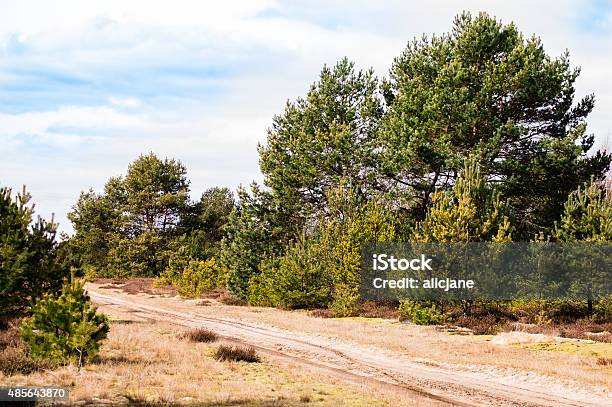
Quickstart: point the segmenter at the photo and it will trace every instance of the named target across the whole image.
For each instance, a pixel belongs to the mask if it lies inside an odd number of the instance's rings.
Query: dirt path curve
[[[87,285],[88,292],[94,302],[112,310],[132,313],[141,318],[169,322],[188,327],[205,327],[214,331],[223,337],[256,346],[261,352],[289,363],[315,368],[319,372],[347,381],[372,384],[397,392],[404,392],[407,398],[416,396],[428,398],[434,404],[446,404],[464,406],[592,406],[610,406],[612,400],[593,394],[579,393],[572,389],[542,385],[513,378],[475,372],[455,371],[448,367],[428,366],[411,360],[400,354],[363,346],[338,339],[325,338],[248,323],[218,315],[212,316],[194,307],[193,312],[173,309],[171,304],[163,307],[141,296],[127,296]]]

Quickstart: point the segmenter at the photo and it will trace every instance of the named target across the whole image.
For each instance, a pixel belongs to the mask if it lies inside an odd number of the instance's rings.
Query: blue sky
[[[0,183],[18,188],[25,183],[34,197],[39,213],[47,217],[54,212],[62,230],[70,230],[65,215],[83,189],[100,190],[109,176],[123,174],[128,164],[141,153],[151,152],[181,159],[188,167],[194,197],[210,186],[222,185],[233,188],[260,179],[256,147],[265,137],[273,115],[281,112],[286,101],[304,94],[322,67],[348,55],[361,68],[373,67],[379,77],[385,76],[392,61],[412,37],[449,31],[453,16],[463,10],[486,11],[507,22],[514,21],[525,34],[538,34],[552,56],[569,49],[574,64],[582,67],[577,95],[595,92],[597,104],[588,129],[597,135],[598,147],[612,144],[612,1],[442,1],[420,2],[392,1],[285,1],[263,0],[214,2],[176,0],[172,2],[132,1],[0,1]]]

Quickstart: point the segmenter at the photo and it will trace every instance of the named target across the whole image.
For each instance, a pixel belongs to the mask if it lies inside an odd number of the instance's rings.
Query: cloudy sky
[[[128,164],[141,153],[152,152],[182,160],[187,165],[194,198],[211,185],[235,187],[260,179],[256,149],[257,143],[264,140],[273,115],[282,111],[285,101],[304,94],[324,64],[332,64],[346,55],[361,68],[373,67],[379,77],[386,75],[392,61],[412,37],[449,31],[454,15],[464,10],[489,12],[505,22],[514,21],[525,34],[539,34],[549,54],[558,55],[568,48],[574,65],[583,67],[577,94],[596,93],[597,104],[588,129],[596,134],[599,146],[612,144],[612,1],[585,0],[507,1],[285,1],[263,0],[235,1],[66,1],[0,1],[0,184],[18,188],[25,183],[34,197],[38,212],[47,218],[54,212],[62,230],[70,230],[65,215],[83,189],[101,190],[107,177],[124,173]]]

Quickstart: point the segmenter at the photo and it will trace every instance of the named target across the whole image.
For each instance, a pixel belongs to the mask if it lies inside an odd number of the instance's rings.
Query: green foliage
[[[612,241],[612,193],[601,185],[592,181],[586,184],[568,197],[560,222],[555,224],[553,236],[560,241],[569,242],[583,241],[586,242],[603,242]]]
[[[587,242],[592,243],[612,241],[612,193],[602,185],[592,181],[580,188],[568,197],[560,222],[555,224],[553,237],[560,241],[572,243],[577,242]],[[598,275],[590,274],[585,294],[587,300],[588,308],[588,313],[593,315],[594,306],[601,308],[609,307],[610,299],[605,299],[598,304],[593,302],[591,290],[599,288],[604,292],[605,288],[609,286],[609,276],[604,271]],[[579,276],[575,276],[572,280],[579,286],[580,281],[585,280]],[[590,248],[597,248],[596,244]],[[597,256],[597,251],[592,255]]]
[[[451,33],[412,41],[393,63],[389,79],[382,83],[382,96],[378,92],[378,82],[371,72],[356,72],[353,65],[345,59],[332,68],[325,67],[305,98],[288,103],[283,114],[275,117],[266,144],[260,147],[260,163],[266,184],[289,211],[311,219],[328,208],[327,192],[338,186],[341,178],[348,178],[359,194],[368,197],[381,193],[391,193],[400,207],[422,221],[431,203],[431,194],[438,188],[444,189],[455,183],[465,157],[476,154],[483,169],[498,186],[498,190],[515,216],[516,235],[525,241],[538,232],[548,232],[561,213],[566,196],[591,177],[602,178],[612,159],[612,155],[602,151],[587,156],[595,137],[586,133],[586,119],[594,107],[593,94],[575,102],[575,84],[580,70],[571,67],[568,54],[555,58],[548,55],[538,37],[525,38],[513,24],[505,25],[484,13],[474,16],[466,13],[456,17]]]
[[[400,320],[404,320],[407,319],[418,325],[436,325],[442,323],[444,320],[444,316],[436,307],[432,302],[431,304],[421,301],[401,300],[399,307]]]
[[[279,268],[281,257],[272,257],[262,260],[258,267],[259,274],[253,274],[248,281],[246,301],[252,305],[277,307],[281,302],[281,298],[278,297],[274,279]]]
[[[355,190],[342,181],[343,186],[328,191],[329,214],[320,216],[310,235],[304,233],[298,241],[290,244],[283,254],[263,261],[259,265],[260,273],[252,277],[249,283],[248,299],[250,303],[296,308],[329,306],[335,316],[351,316],[358,310],[361,257],[363,246],[368,243],[392,241],[396,235],[391,214],[381,198],[363,203]]]
[[[61,288],[61,282],[63,278],[69,275],[69,265],[58,255],[59,245],[56,241],[56,229],[57,225],[39,218],[33,222],[34,206],[29,204],[31,197],[25,189],[13,199],[11,189],[2,187],[0,191],[0,317],[19,314],[25,311],[27,307],[48,292],[58,292]]]
[[[374,165],[372,156],[377,127],[383,112],[380,99],[377,95],[378,83],[372,71],[356,72],[353,64],[344,58],[332,68],[324,67],[317,82],[312,85],[306,97],[293,102],[288,102],[282,115],[275,116],[265,145],[259,147],[261,169],[266,178],[265,184],[273,190],[275,195],[289,211],[307,216],[326,208],[328,191],[338,186],[341,178],[348,179],[360,193],[369,194],[376,181],[373,173]]]
[[[331,272],[331,276],[334,288],[333,295],[333,301],[330,307],[336,316],[348,316],[356,312],[359,298],[358,289],[360,283],[361,255],[364,246],[369,243],[386,242],[392,242],[395,238],[395,228],[393,218],[386,204],[382,198],[373,199],[365,203],[359,202],[359,195],[350,186],[342,186],[331,191],[329,195],[330,209],[331,216],[323,220],[320,227],[321,239],[327,247],[328,268]]]
[[[334,317],[348,317],[356,315],[359,309],[359,289],[357,286],[344,283],[339,283],[334,286],[333,301],[328,305]]]
[[[265,302],[285,308],[313,308],[326,306],[330,299],[332,291],[329,271],[326,266],[325,253],[320,243],[314,238],[307,238],[303,235],[300,240],[290,245],[284,255],[279,258],[274,267],[262,267],[261,275],[250,284],[254,293],[249,293],[249,298],[256,302]],[[266,285],[255,286],[257,281]],[[265,290],[265,294],[259,290]]]
[[[106,194],[96,194],[92,189],[87,192],[82,192],[77,202],[68,214],[68,219],[72,222],[75,234],[71,239],[72,251],[81,266],[88,269],[91,274],[103,276],[108,275],[107,271],[109,256],[109,251],[117,245],[116,231],[121,227],[121,216],[119,207],[113,201],[111,196]]]
[[[118,277],[137,276],[156,276],[167,267],[169,252],[168,248],[171,240],[183,232],[181,221],[186,218],[189,208],[188,196],[189,188],[185,167],[178,161],[167,159],[161,160],[152,153],[147,155],[142,155],[129,166],[126,177],[113,177],[106,183],[104,193],[99,195],[91,191],[82,194],[68,217],[72,221],[75,232],[73,239],[83,267],[90,266],[97,270],[97,275]]]
[[[455,18],[453,30],[447,34],[413,41],[393,63],[390,80],[384,84],[385,99],[389,107],[382,122],[380,163],[383,174],[389,174],[395,185],[414,189],[417,199],[416,216],[424,216],[429,206],[429,195],[435,188],[452,183],[462,165],[462,158],[477,153],[484,171],[495,180],[501,194],[517,217],[518,233],[523,239],[540,230],[548,230],[561,213],[566,195],[592,176],[601,178],[610,164],[611,156],[603,151],[587,157],[587,151],[593,146],[594,137],[585,133],[585,119],[595,106],[592,94],[574,104],[574,84],[580,71],[571,67],[567,53],[557,58],[549,57],[538,37],[524,38],[514,24],[505,25],[484,13],[475,16],[465,13]]]
[[[506,215],[507,207],[501,202],[498,192],[487,184],[479,165],[473,158],[465,161],[464,168],[451,192],[437,191],[433,194],[432,203],[423,221],[418,224],[414,232],[414,240],[420,242],[448,242],[490,241],[497,242],[511,241],[511,227]]]
[[[32,317],[22,324],[22,338],[29,349],[30,355],[36,359],[46,359],[56,363],[76,363],[80,366],[92,360],[97,354],[103,341],[106,337],[109,330],[108,322],[105,315],[97,313],[95,308],[91,308],[89,297],[85,292],[81,283],[65,284],[59,297],[47,295],[32,308]]]
[[[287,215],[273,195],[263,190],[257,185],[253,183],[250,193],[241,187],[238,192],[239,206],[230,216],[225,229],[228,237],[222,242],[221,257],[221,264],[228,269],[228,288],[235,295],[243,299],[247,299],[249,282],[252,277],[260,274],[260,263],[266,259],[278,255],[300,228],[301,223]]]
[[[233,197],[228,188],[212,188],[205,191],[198,202],[191,203],[188,196],[189,188],[185,167],[179,161],[168,159],[161,160],[152,153],[141,156],[130,165],[125,177],[114,177],[107,181],[103,195],[90,191],[82,194],[68,217],[72,221],[75,233],[71,241],[72,251],[82,269],[90,275],[112,277],[147,276],[157,276],[167,268],[172,254],[180,250],[185,258],[203,260],[219,254],[220,243],[225,234],[225,224],[234,206]]]
[[[235,206],[233,195],[228,188],[221,188],[215,187],[206,190],[201,196],[200,200],[192,205],[187,216],[183,221],[182,225],[186,230],[190,231],[183,243],[188,249],[191,257],[201,259],[218,257],[220,253],[221,242],[226,236],[226,225]]]
[[[222,268],[218,265],[214,259],[202,260],[193,259],[189,260],[180,259],[175,261],[170,260],[170,266],[162,273],[158,279],[157,284],[164,283],[171,283],[182,297],[199,297],[206,291],[216,288],[225,286],[226,282],[226,274]]]

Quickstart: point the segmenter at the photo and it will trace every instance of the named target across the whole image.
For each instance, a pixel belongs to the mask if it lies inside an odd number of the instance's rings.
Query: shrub
[[[366,244],[374,242],[392,242],[395,238],[395,228],[393,218],[385,202],[381,199],[373,200],[365,204],[359,201],[359,197],[355,190],[344,186],[331,191],[328,198],[332,210],[341,215],[321,222],[320,231],[322,243],[326,248],[333,287],[332,301],[329,307],[335,316],[350,316],[356,314],[359,308],[359,291],[362,250]]]
[[[457,319],[456,324],[459,326],[464,327],[469,329],[476,335],[486,335],[495,334],[499,330],[499,326],[497,323],[497,319],[492,315],[483,315],[481,316],[462,316]]]
[[[182,297],[199,297],[206,291],[219,287],[225,286],[226,275],[222,268],[218,265],[214,259],[207,260],[190,260],[182,270],[178,270],[174,267],[167,268],[156,282],[156,287],[165,283],[171,283]]]
[[[182,336],[192,342],[206,342],[204,343],[214,342],[218,339],[218,335],[216,333],[205,328],[199,328],[187,332]]]
[[[444,315],[436,309],[435,304],[431,304],[422,301],[402,300],[399,306],[400,321],[407,319],[418,325],[437,325],[444,321]]]
[[[242,361],[252,363],[260,362],[260,358],[256,351],[253,347],[243,347],[235,346],[235,347],[224,345],[220,345],[217,349],[214,355],[215,359],[221,361]]]
[[[359,310],[359,292],[357,288],[342,284],[335,288],[334,297],[334,301],[328,306],[334,317],[347,317],[356,315]]]
[[[237,306],[244,306],[248,305],[246,301],[230,293],[225,292],[227,293],[224,293],[218,298],[219,302],[220,302],[226,305]]]
[[[242,188],[238,189],[239,206],[230,215],[224,229],[226,236],[223,240],[220,255],[221,264],[228,269],[227,288],[236,296],[243,299],[247,299],[249,282],[252,276],[260,274],[259,266],[265,259],[279,255],[283,250],[286,243],[294,237],[295,233],[300,227],[299,222],[287,212],[285,207],[277,202],[274,196],[254,183],[251,186],[250,191]]]
[[[263,305],[268,304],[290,309],[303,308],[314,308],[328,306],[331,294],[331,282],[321,246],[315,237],[307,238],[304,234],[301,239],[289,246],[285,254],[274,261],[265,262],[260,266],[262,274],[253,278],[249,282],[249,293],[248,298]]]
[[[36,361],[29,356],[20,337],[19,325],[21,321],[16,319],[8,322],[6,328],[0,331],[0,371],[7,376],[18,374],[28,374],[41,369],[54,367],[51,363],[40,361]]]
[[[612,364],[612,358],[604,357],[599,357],[597,360],[597,364],[601,366],[611,366]]]
[[[611,295],[599,301],[595,302],[593,315],[592,318],[594,321],[598,321],[603,322],[612,320],[612,295]]]
[[[105,315],[96,313],[96,309],[91,307],[89,297],[85,292],[82,283],[65,284],[59,297],[47,295],[32,308],[32,317],[22,324],[22,338],[28,349],[30,355],[35,359],[39,360],[46,359],[52,362],[63,364],[72,362],[76,362],[80,366],[86,362],[90,361],[96,356],[103,341],[106,337],[109,330],[108,321]]]

